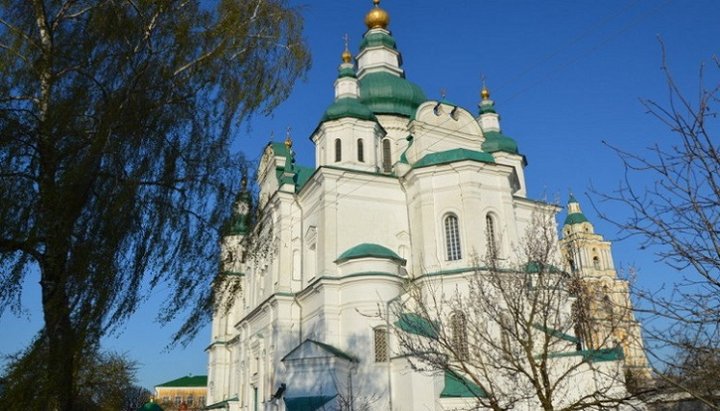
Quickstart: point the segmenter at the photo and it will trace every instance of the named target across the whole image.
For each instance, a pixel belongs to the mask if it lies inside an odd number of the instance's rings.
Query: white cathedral
[[[406,79],[395,40],[388,29],[389,17],[376,3],[365,19],[367,28],[354,61],[346,47],[334,86],[336,100],[327,108],[310,138],[315,147],[315,167],[296,165],[291,141],[267,144],[258,169],[259,197],[254,205],[246,192],[239,199],[234,222],[223,243],[224,270],[220,279],[227,285],[213,319],[209,358],[207,408],[249,411],[292,410],[428,410],[477,409],[476,397],[484,395],[466,374],[420,371],[411,366],[411,353],[401,351],[396,332],[417,332],[424,324],[405,327],[389,305],[404,298],[410,284],[423,285],[442,279],[444,286],[460,290],[474,269],[474,250],[490,250],[508,260],[537,212],[556,214],[560,208],[526,197],[525,160],[515,141],[501,132],[499,116],[485,86],[477,114],[444,101],[429,101],[420,87]],[[579,368],[563,397],[579,397],[603,384],[619,398],[626,394],[624,376],[630,370],[647,371],[638,324],[629,311],[622,315],[621,326],[606,330],[606,314],[592,314],[608,302],[629,308],[626,283],[618,278],[613,266],[610,244],[597,235],[573,198],[555,253],[589,281],[592,293],[605,293],[599,304],[588,304],[588,337],[559,331],[558,362],[586,361],[589,352],[603,353],[593,358],[604,367],[600,377]],[[542,408],[530,399],[513,407],[526,410]],[[570,315],[570,305],[558,308]]]

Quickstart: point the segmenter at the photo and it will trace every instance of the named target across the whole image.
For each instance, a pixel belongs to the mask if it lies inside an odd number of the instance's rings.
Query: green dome
[[[486,139],[482,146],[482,150],[489,153],[500,152],[500,151],[515,154],[519,154],[517,142],[511,138],[499,132],[493,131],[484,132],[485,139]]]
[[[568,214],[565,220],[564,224],[567,225],[579,224],[584,222],[588,222],[588,220],[584,214],[582,213],[570,213],[572,214]]]
[[[408,117],[412,117],[419,105],[428,100],[420,87],[413,83],[396,75],[386,72],[376,72],[366,74],[360,81],[360,101],[368,107],[376,114],[394,114]]]
[[[322,122],[349,117],[364,120],[376,121],[376,118],[374,114],[368,107],[364,105],[357,98],[342,98],[337,100],[327,108],[320,121]]]
[[[351,67],[341,67],[338,71],[339,73],[338,78],[348,77],[355,78],[356,78],[356,74],[354,69]]]
[[[377,244],[369,243],[363,243],[349,249],[340,255],[335,262],[340,263],[353,259],[370,257],[390,259],[404,264],[406,260],[397,255],[397,254],[388,248]]]

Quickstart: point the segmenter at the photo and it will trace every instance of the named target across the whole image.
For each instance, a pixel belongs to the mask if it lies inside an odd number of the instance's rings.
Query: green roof
[[[481,398],[487,396],[483,389],[476,384],[451,371],[445,371],[444,387],[440,395],[441,398]]]
[[[358,359],[351,355],[331,345],[314,340],[308,338],[307,342],[308,341],[317,345],[330,352],[337,357],[343,358],[349,361],[354,362],[358,362]]]
[[[580,339],[574,336],[568,334],[556,329],[546,327],[540,324],[533,324],[534,328],[540,330],[553,337],[577,344],[580,342]]]
[[[276,156],[285,157],[290,157],[290,152],[288,148],[284,143],[285,142],[270,142],[268,145],[273,149],[274,153]]]
[[[295,176],[294,180],[298,191],[305,185],[314,172],[315,170],[314,168],[302,166],[295,166]]]
[[[551,264],[546,264],[538,262],[531,261],[524,265],[523,270],[526,273],[533,274],[542,272],[557,273],[563,272],[557,267]]]
[[[595,350],[585,350],[554,353],[549,353],[548,357],[552,358],[578,356],[581,356],[584,361],[591,362],[602,362],[619,361],[625,359],[622,347],[616,346],[617,347]]]
[[[413,168],[419,168],[450,163],[467,160],[489,163],[494,163],[494,158],[488,153],[471,150],[460,148],[446,151],[428,154],[412,165]]]
[[[371,121],[376,121],[376,118],[372,110],[362,104],[357,98],[340,98],[331,104],[324,113],[321,119],[322,122],[348,117]]]
[[[359,47],[360,51],[361,51],[368,47],[374,47],[383,46],[391,49],[396,50],[396,42],[393,37],[386,33],[378,32],[366,34],[361,42]]]
[[[169,381],[156,386],[158,387],[207,387],[207,375],[199,375],[197,376],[188,376]]]
[[[390,259],[394,261],[399,262],[404,265],[406,260],[397,255],[395,252],[388,248],[377,244],[369,243],[362,243],[347,250],[340,255],[335,262],[340,263],[353,259],[370,257]]]
[[[576,203],[579,204],[578,200],[575,198],[573,194],[570,194],[568,202],[568,204],[572,203]]]
[[[583,213],[571,213],[569,214],[568,214],[564,222],[565,225],[570,225],[577,224],[589,221]]]
[[[336,357],[344,359],[348,361],[356,363],[360,361],[355,357],[331,345],[325,343],[310,339],[306,339],[305,341],[297,346],[293,349],[280,360],[283,362],[297,350],[302,346],[307,343],[311,343],[316,345],[327,351]]]
[[[228,399],[208,405],[204,408],[202,408],[207,410],[210,409],[227,409],[230,402],[237,402],[238,398],[237,397],[233,397],[233,398]]]
[[[319,409],[338,395],[328,396],[317,395],[319,396],[291,397],[285,397],[284,400],[287,411],[313,411]]]
[[[482,146],[482,150],[489,153],[499,152],[500,151],[515,154],[519,154],[518,146],[515,140],[497,131],[489,131],[484,133],[485,139]]]
[[[436,338],[438,334],[437,331],[437,325],[425,318],[415,313],[402,313],[399,318],[395,323],[395,326],[408,333],[422,336],[430,338]]]
[[[386,72],[373,72],[365,75],[359,80],[360,86],[360,101],[373,111],[376,114],[391,114],[403,116],[409,118],[413,116],[416,110],[422,103],[426,101],[426,96],[419,86],[397,75]]]
[[[153,402],[153,400],[148,401],[150,402],[145,403],[142,407],[138,408],[138,411],[163,411],[163,408],[158,405],[157,403]]]

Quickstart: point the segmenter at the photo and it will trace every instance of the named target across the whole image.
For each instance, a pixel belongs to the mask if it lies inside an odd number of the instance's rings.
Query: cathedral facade
[[[468,274],[476,270],[478,250],[489,250],[501,260],[509,260],[537,213],[554,215],[560,208],[527,197],[525,174],[526,161],[515,140],[502,133],[499,116],[487,88],[483,88],[479,111],[473,112],[444,101],[429,100],[419,86],[406,79],[396,41],[388,29],[388,14],[377,3],[366,17],[367,29],[354,59],[346,47],[334,85],[335,96],[310,138],[315,147],[315,166],[296,165],[291,140],[266,145],[258,170],[259,195],[254,205],[247,192],[239,197],[235,219],[223,243],[224,270],[220,280],[225,283],[213,321],[209,353],[208,408],[250,411],[266,410],[435,410],[471,407],[482,393],[466,375],[418,371],[399,347],[395,332],[417,332],[424,324],[406,325],[415,317],[400,318],[389,307],[405,297],[409,285],[444,279],[443,286],[461,290]],[[556,257],[584,269],[596,254],[605,268],[594,272],[617,291],[608,243],[574,240],[575,224],[565,224],[564,243],[556,243]],[[591,336],[599,343],[582,347],[579,336],[555,332],[567,344],[558,349],[558,361],[581,361],[588,349],[614,349],[597,320]],[[618,396],[624,395],[624,380],[611,371],[625,366],[623,354],[596,357],[606,370],[604,383]],[[579,372],[568,396],[580,395],[598,382]],[[581,261],[571,253],[588,245],[590,254]],[[642,352],[636,352],[634,365],[644,367]],[[529,399],[517,409],[533,409],[535,403]],[[628,332],[640,335],[627,315]],[[558,307],[572,316],[573,306]]]

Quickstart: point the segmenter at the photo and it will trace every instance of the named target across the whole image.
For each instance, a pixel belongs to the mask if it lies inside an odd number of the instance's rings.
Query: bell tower
[[[583,213],[579,203],[571,194],[567,206],[567,216],[563,225],[560,243],[564,257],[576,279],[576,290],[578,298],[574,308],[579,327],[578,334],[581,338],[586,349],[614,348],[619,345],[623,348],[626,374],[626,383],[630,385],[650,381],[651,373],[643,347],[643,342],[639,322],[635,319],[629,295],[628,280],[619,279],[613,263],[611,242],[605,240],[602,235],[595,233],[594,227]]]

